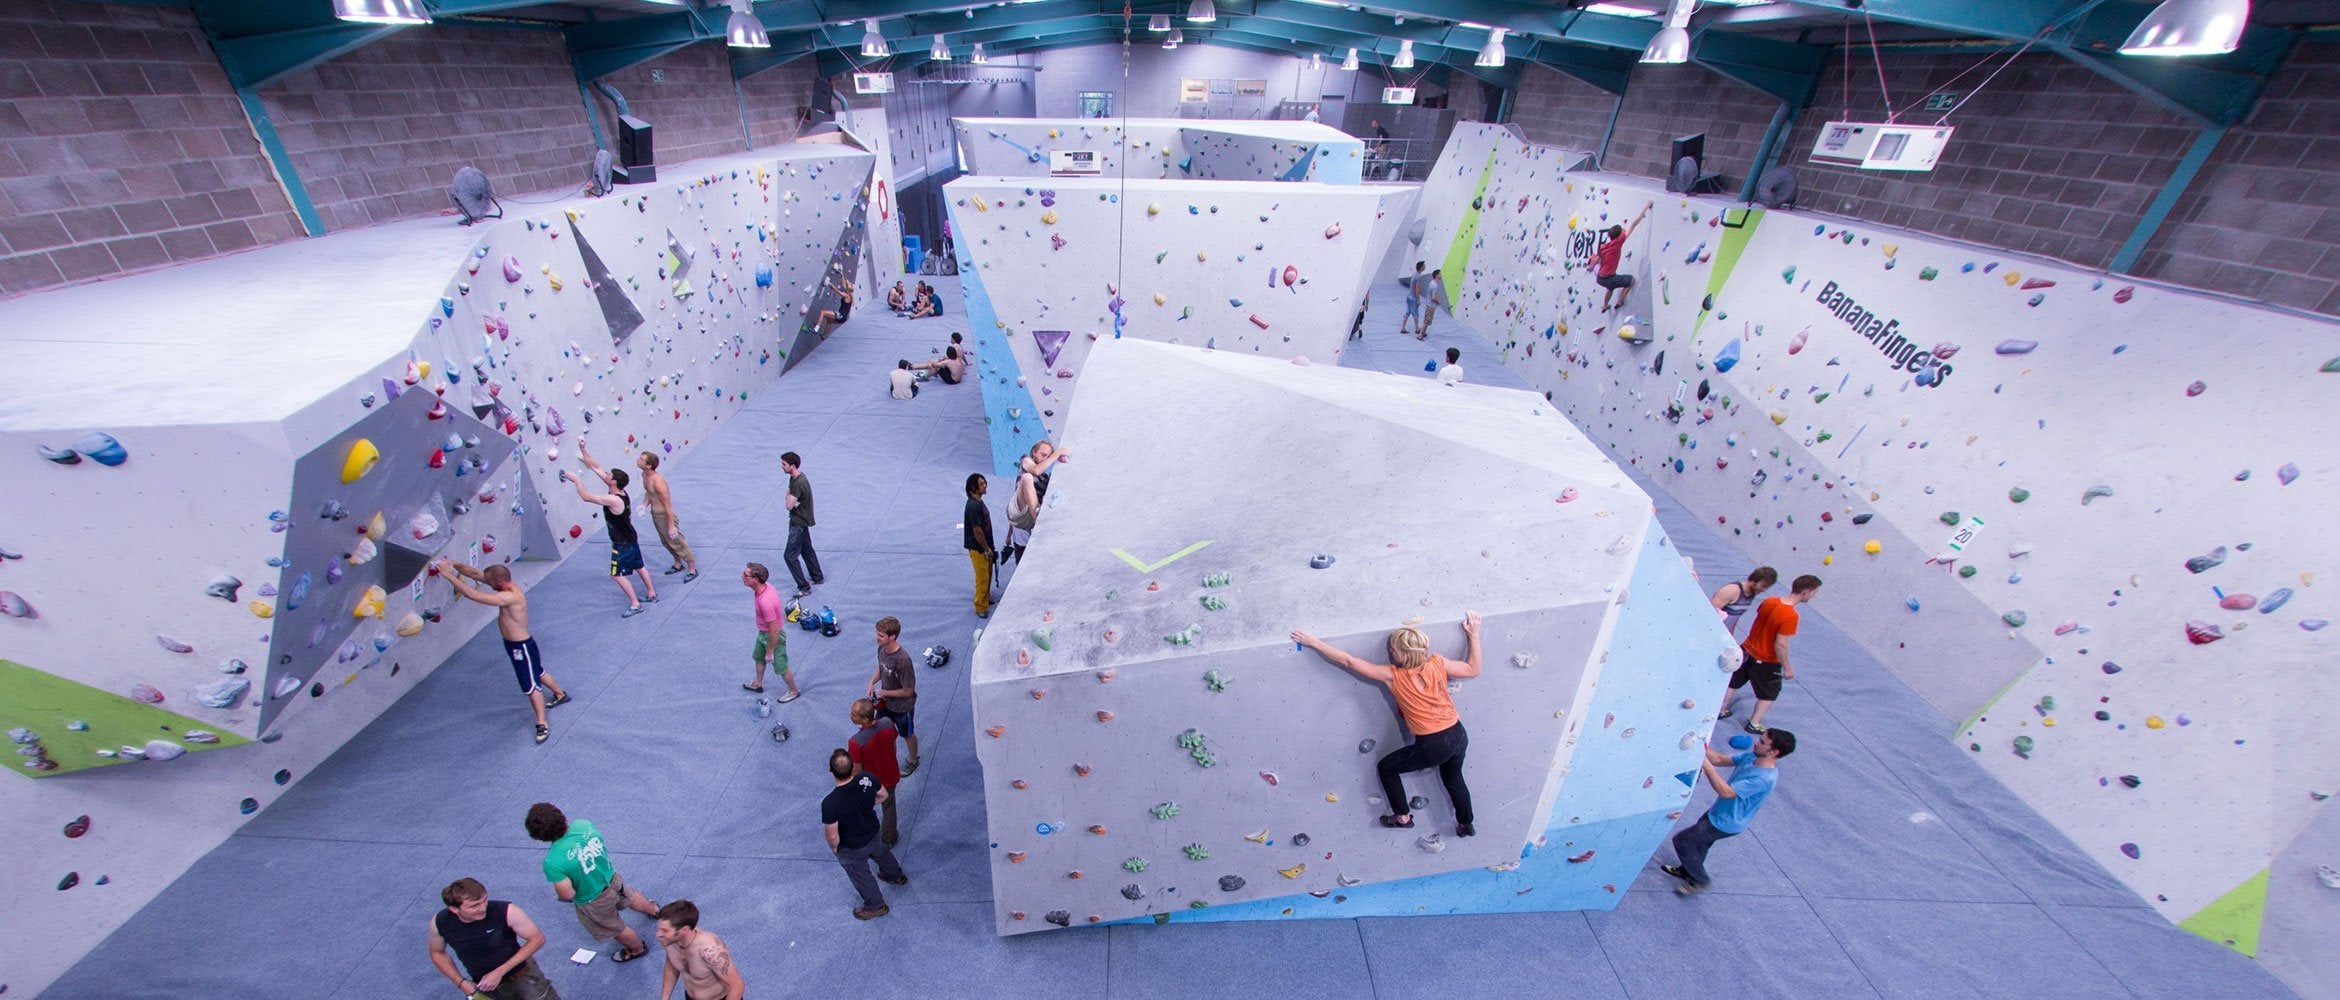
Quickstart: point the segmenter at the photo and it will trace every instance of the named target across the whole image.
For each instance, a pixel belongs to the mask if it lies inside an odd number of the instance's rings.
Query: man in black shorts
[[[869,682],[868,697],[879,700],[878,717],[893,720],[907,745],[908,757],[900,772],[905,777],[914,774],[920,762],[914,718],[917,693],[914,661],[900,643],[901,623],[895,616],[885,616],[876,622],[877,665]]]
[[[602,508],[611,546],[610,575],[628,599],[630,607],[620,617],[629,617],[642,613],[644,604],[658,601],[654,583],[647,571],[639,548],[637,528],[632,520],[632,508],[625,490],[630,481],[626,471],[604,469],[591,455],[581,436],[578,442],[578,453],[588,470],[597,475],[609,491],[606,495],[589,492],[583,480],[563,470],[560,476],[573,484],[581,498]],[[645,596],[637,597],[630,575],[638,577],[645,589]]]
[[[1632,276],[1618,273],[1626,241],[1646,217],[1654,203],[1645,206],[1629,225],[1609,227],[1595,254],[1595,281],[1604,290],[1603,313],[1625,304],[1635,280]]]
[[[488,899],[482,882],[466,876],[445,887],[441,895],[446,908],[434,914],[427,937],[430,958],[436,968],[466,995],[491,997],[495,1000],[559,1000],[559,995],[533,959],[547,938],[520,907],[507,901]],[[462,961],[462,972],[458,971],[454,958]]]
[[[545,710],[570,701],[568,694],[543,668],[538,647],[529,632],[526,595],[512,580],[507,566],[499,564],[481,570],[443,557],[434,566],[436,572],[447,579],[459,595],[476,602],[497,607],[499,632],[519,686],[532,705],[536,717],[535,741],[541,745],[550,737]],[[488,584],[486,592],[467,585],[466,578]],[[552,691],[552,700],[545,699],[544,690]]]

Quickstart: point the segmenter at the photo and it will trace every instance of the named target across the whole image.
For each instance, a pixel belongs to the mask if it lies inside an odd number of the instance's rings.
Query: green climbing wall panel
[[[34,771],[21,764],[30,757],[13,756],[7,769],[25,776],[53,776],[129,760],[97,756],[96,750],[125,746],[142,747],[150,740],[169,740],[193,751],[245,744],[250,741],[222,728],[119,695],[75,682],[10,660],[0,659],[0,729],[24,729],[38,735],[45,757],[59,765],[54,770]],[[217,734],[218,743],[198,744],[187,742],[183,735],[188,730],[205,730]],[[86,723],[87,728],[79,731],[67,728],[73,722]]]
[[[1727,284],[1729,279],[1765,213],[1763,209],[1727,209],[1722,212],[1721,232],[1705,292],[1707,296],[1717,295]],[[1692,333],[1692,343],[1696,342],[1709,315],[1708,311],[1701,311]]]
[[[1440,267],[1444,272],[1444,282],[1450,303],[1460,300],[1463,282],[1467,274],[1467,266],[1470,252],[1476,241],[1486,188],[1490,182],[1496,158],[1495,151],[1490,151],[1487,161],[1472,197],[1472,207],[1466,211],[1448,252]]]
[[[2180,924],[2183,929],[2256,958],[2270,872],[2263,869]]]

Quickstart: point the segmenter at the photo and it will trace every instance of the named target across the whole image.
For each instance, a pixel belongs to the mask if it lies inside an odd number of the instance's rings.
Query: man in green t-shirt
[[[625,908],[656,918],[660,905],[626,885],[596,828],[589,821],[568,819],[557,806],[542,802],[531,805],[524,824],[531,838],[549,844],[542,870],[560,900],[574,904],[578,920],[596,942],[615,938],[621,947],[611,960],[621,963],[639,958],[649,950],[637,933],[622,922]]]

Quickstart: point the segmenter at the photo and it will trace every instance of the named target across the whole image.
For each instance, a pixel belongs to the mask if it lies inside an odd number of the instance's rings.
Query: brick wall
[[[1537,64],[1524,67],[1510,117],[1532,141],[1557,147],[1598,153],[1607,119],[1616,102],[1614,95]]]
[[[230,86],[188,11],[154,6],[22,0],[0,6],[0,296],[236,250],[296,235],[298,223],[247,125]]]
[[[791,141],[802,129],[800,118],[810,101],[813,83],[817,76],[816,59],[804,57],[747,78],[739,83],[754,144],[759,149]]]
[[[1969,98],[1950,121],[1958,130],[1937,168],[1929,173],[1875,172],[1815,164],[1804,159],[1825,123],[1845,116],[1842,65],[1831,60],[1817,102],[1799,119],[1781,158],[1801,175],[1802,206],[2102,268],[2108,265],[2191,140],[2194,131],[2177,116],[2061,56],[2022,56],[1979,91],[1974,90],[1992,68],[1974,69],[1985,53],[1887,53],[1885,72],[1903,121],[1927,123],[1942,117],[1908,107],[1940,85]],[[1864,52],[1855,55],[1851,107],[1854,120],[1884,120],[1875,71]]]
[[[656,162],[664,164],[743,151],[747,146],[741,123],[739,99],[732,86],[726,47],[716,42],[700,42],[604,78],[627,98],[634,116],[653,123]],[[594,99],[606,131],[613,128],[614,117],[607,99],[597,94]],[[607,131],[612,142],[616,141],[614,131]]]
[[[2140,261],[2139,274],[2167,281],[2219,290],[2289,306],[2340,316],[2340,41],[2324,38],[2301,41],[2270,84],[2251,118],[2225,138]]]
[[[526,194],[581,184],[593,147],[562,36],[556,32],[435,25],[407,29],[260,89],[260,96],[328,232],[434,213],[450,208],[447,191],[455,169],[471,164],[486,173],[498,195]]]
[[[1843,64],[1831,58],[1816,102],[1798,117],[1775,161],[1797,169],[1802,207],[2101,268],[2109,264],[2195,136],[2195,128],[2173,113],[2059,56],[2023,56],[1976,93],[1991,68],[1973,69],[1985,54],[1886,51],[1883,72],[1904,121],[1939,118],[1908,108],[1938,86],[1971,96],[1951,121],[1959,129],[1937,170],[1922,175],[1864,171],[1811,163],[1805,158],[1824,123],[1847,117]],[[2340,42],[2313,38],[2297,45],[2250,120],[2231,132],[2138,264],[2139,276],[2340,316]],[[1704,129],[1708,170],[1723,172],[1738,191],[1776,105],[1765,95],[1696,66],[1639,68],[1633,74],[1606,168],[1654,178],[1665,174],[1668,138]],[[1512,117],[1532,139],[1556,145],[1594,149],[1609,108],[1606,94],[1548,69],[1530,65],[1524,73]],[[1884,119],[1876,72],[1864,51],[1854,54],[1849,117],[1860,121]]]

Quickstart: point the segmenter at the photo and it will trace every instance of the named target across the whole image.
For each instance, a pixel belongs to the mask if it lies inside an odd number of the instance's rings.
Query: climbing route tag
[[[1984,526],[1984,520],[1980,517],[1967,517],[1948,542],[1948,548],[1953,551],[1960,551],[1976,537]]]

